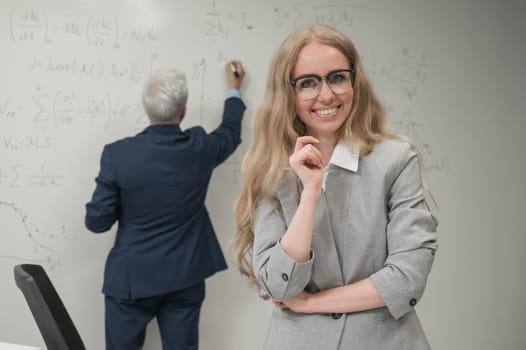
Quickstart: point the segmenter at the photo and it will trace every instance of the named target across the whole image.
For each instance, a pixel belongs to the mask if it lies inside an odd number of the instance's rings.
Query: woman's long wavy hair
[[[297,30],[287,37],[274,55],[269,71],[263,104],[256,111],[253,123],[252,142],[242,162],[243,182],[241,192],[234,205],[234,210],[237,227],[234,242],[234,259],[241,273],[247,277],[252,285],[257,286],[252,264],[252,250],[254,239],[253,227],[255,207],[258,199],[264,197],[272,199],[283,170],[288,167],[288,159],[293,150],[296,139],[306,133],[305,126],[296,115],[295,106],[295,92],[290,83],[291,74],[301,48],[311,42],[317,42],[335,47],[347,57],[350,65],[357,70],[353,85],[354,95],[350,115],[339,131],[341,140],[349,144],[358,143],[362,156],[372,151],[374,143],[386,138],[399,138],[387,130],[384,110],[371,88],[355,46],[345,35],[326,25],[315,25]]]

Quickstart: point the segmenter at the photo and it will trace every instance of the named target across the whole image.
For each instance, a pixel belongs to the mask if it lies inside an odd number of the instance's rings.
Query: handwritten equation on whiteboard
[[[122,48],[122,41],[142,42],[155,42],[157,39],[157,34],[154,28],[129,28],[125,30],[119,27],[119,23],[116,17],[101,16],[97,17],[91,16],[84,22],[79,22],[72,20],[66,20],[60,23],[49,23],[51,22],[47,13],[35,10],[27,10],[18,12],[11,11],[10,20],[10,34],[12,42],[33,42],[40,41],[53,44],[58,36],[65,40],[84,40],[87,45],[91,47],[105,47]]]
[[[83,128],[87,128],[101,131],[107,128],[113,120],[135,115],[137,123],[142,125],[141,121],[144,117],[144,112],[139,102],[116,106],[112,104],[112,99],[110,93],[100,93],[93,91],[88,94],[71,90],[52,90],[48,91],[39,84],[34,90],[33,94],[24,99],[11,97],[0,98],[1,107],[0,112],[0,121],[6,125],[23,124],[24,128],[28,133],[24,135],[6,134],[0,131],[1,139],[0,148],[9,151],[15,151],[32,149],[37,150],[44,150],[52,146],[53,140],[51,133],[46,132],[74,125]]]
[[[397,104],[384,103],[386,107],[386,111],[394,131],[408,137],[412,140],[421,148],[424,158],[424,167],[427,172],[442,172],[447,173],[450,169],[450,162],[447,156],[436,154],[433,147],[422,135],[426,129],[424,124],[415,117],[411,107],[413,102],[417,99],[424,89],[429,78],[428,67],[424,53],[416,53],[409,49],[403,48],[399,53],[397,58],[389,65],[385,67],[381,67],[377,70],[377,74],[384,80],[393,84],[398,102]]]
[[[266,13],[250,13],[247,11],[226,11],[218,8],[216,1],[212,1],[210,10],[206,12],[204,32],[205,36],[213,40],[228,40],[235,34],[250,32],[256,29],[254,17],[263,16],[267,15],[270,19],[265,23],[283,30],[285,35],[291,29],[316,23],[324,23],[341,29],[343,27],[352,27],[355,22],[360,19],[360,12],[365,11],[369,11],[372,9],[367,6],[345,3],[338,3],[309,5],[300,3],[292,4],[281,3],[279,7],[274,7],[270,6],[266,9]]]

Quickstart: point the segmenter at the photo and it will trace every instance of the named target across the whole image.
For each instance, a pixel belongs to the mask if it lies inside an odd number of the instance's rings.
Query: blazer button
[[[285,282],[288,281],[288,275],[286,273],[282,273],[281,278],[282,276],[282,278]]]
[[[341,318],[342,317],[342,313],[333,313],[332,312],[331,317],[336,320]]]
[[[417,304],[417,300],[413,298],[414,299],[411,299],[409,304],[411,305],[409,306],[415,306]]]

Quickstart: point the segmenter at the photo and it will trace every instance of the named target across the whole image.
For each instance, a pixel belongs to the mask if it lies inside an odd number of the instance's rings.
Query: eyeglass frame
[[[339,95],[333,91],[328,82],[327,78],[333,74],[344,71],[351,73],[351,87],[354,87],[354,83],[356,75],[356,68],[352,67],[349,69],[337,69],[329,71],[325,76],[321,76],[316,74],[308,74],[302,75],[293,79],[290,79],[289,82],[294,89],[297,95],[296,86],[298,80],[305,78],[317,78],[320,84],[322,84],[322,81],[325,80],[329,88],[334,94]],[[306,100],[311,100],[318,97],[321,90],[321,85],[317,95],[312,98]]]

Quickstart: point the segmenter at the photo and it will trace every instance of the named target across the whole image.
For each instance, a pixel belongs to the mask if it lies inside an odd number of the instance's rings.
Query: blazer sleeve
[[[383,267],[370,277],[393,317],[398,319],[411,310],[422,297],[433,262],[437,245],[437,237],[436,233],[437,221],[429,210],[425,201],[419,164],[419,157],[408,147],[395,175],[395,179],[388,194],[388,211],[387,242],[388,255]]]
[[[311,278],[311,274],[314,257],[312,252],[309,260],[302,263],[298,263],[288,256],[281,246],[279,241],[287,229],[285,219],[279,210],[275,209],[272,203],[269,199],[263,198],[258,201],[255,212],[254,225],[253,266],[255,275],[260,287],[275,300],[288,300],[294,297],[304,290]]]
[[[97,233],[104,232],[110,229],[118,219],[119,197],[119,188],[117,185],[115,173],[112,164],[109,148],[105,145],[101,157],[99,175],[95,178],[96,186],[91,201],[86,204],[85,226],[91,231]]]
[[[210,154],[212,154],[216,166],[220,164],[230,156],[241,142],[241,130],[243,114],[246,108],[241,99],[236,97],[230,97],[225,100],[222,121],[219,127],[211,132],[208,137],[209,142],[208,147]]]

